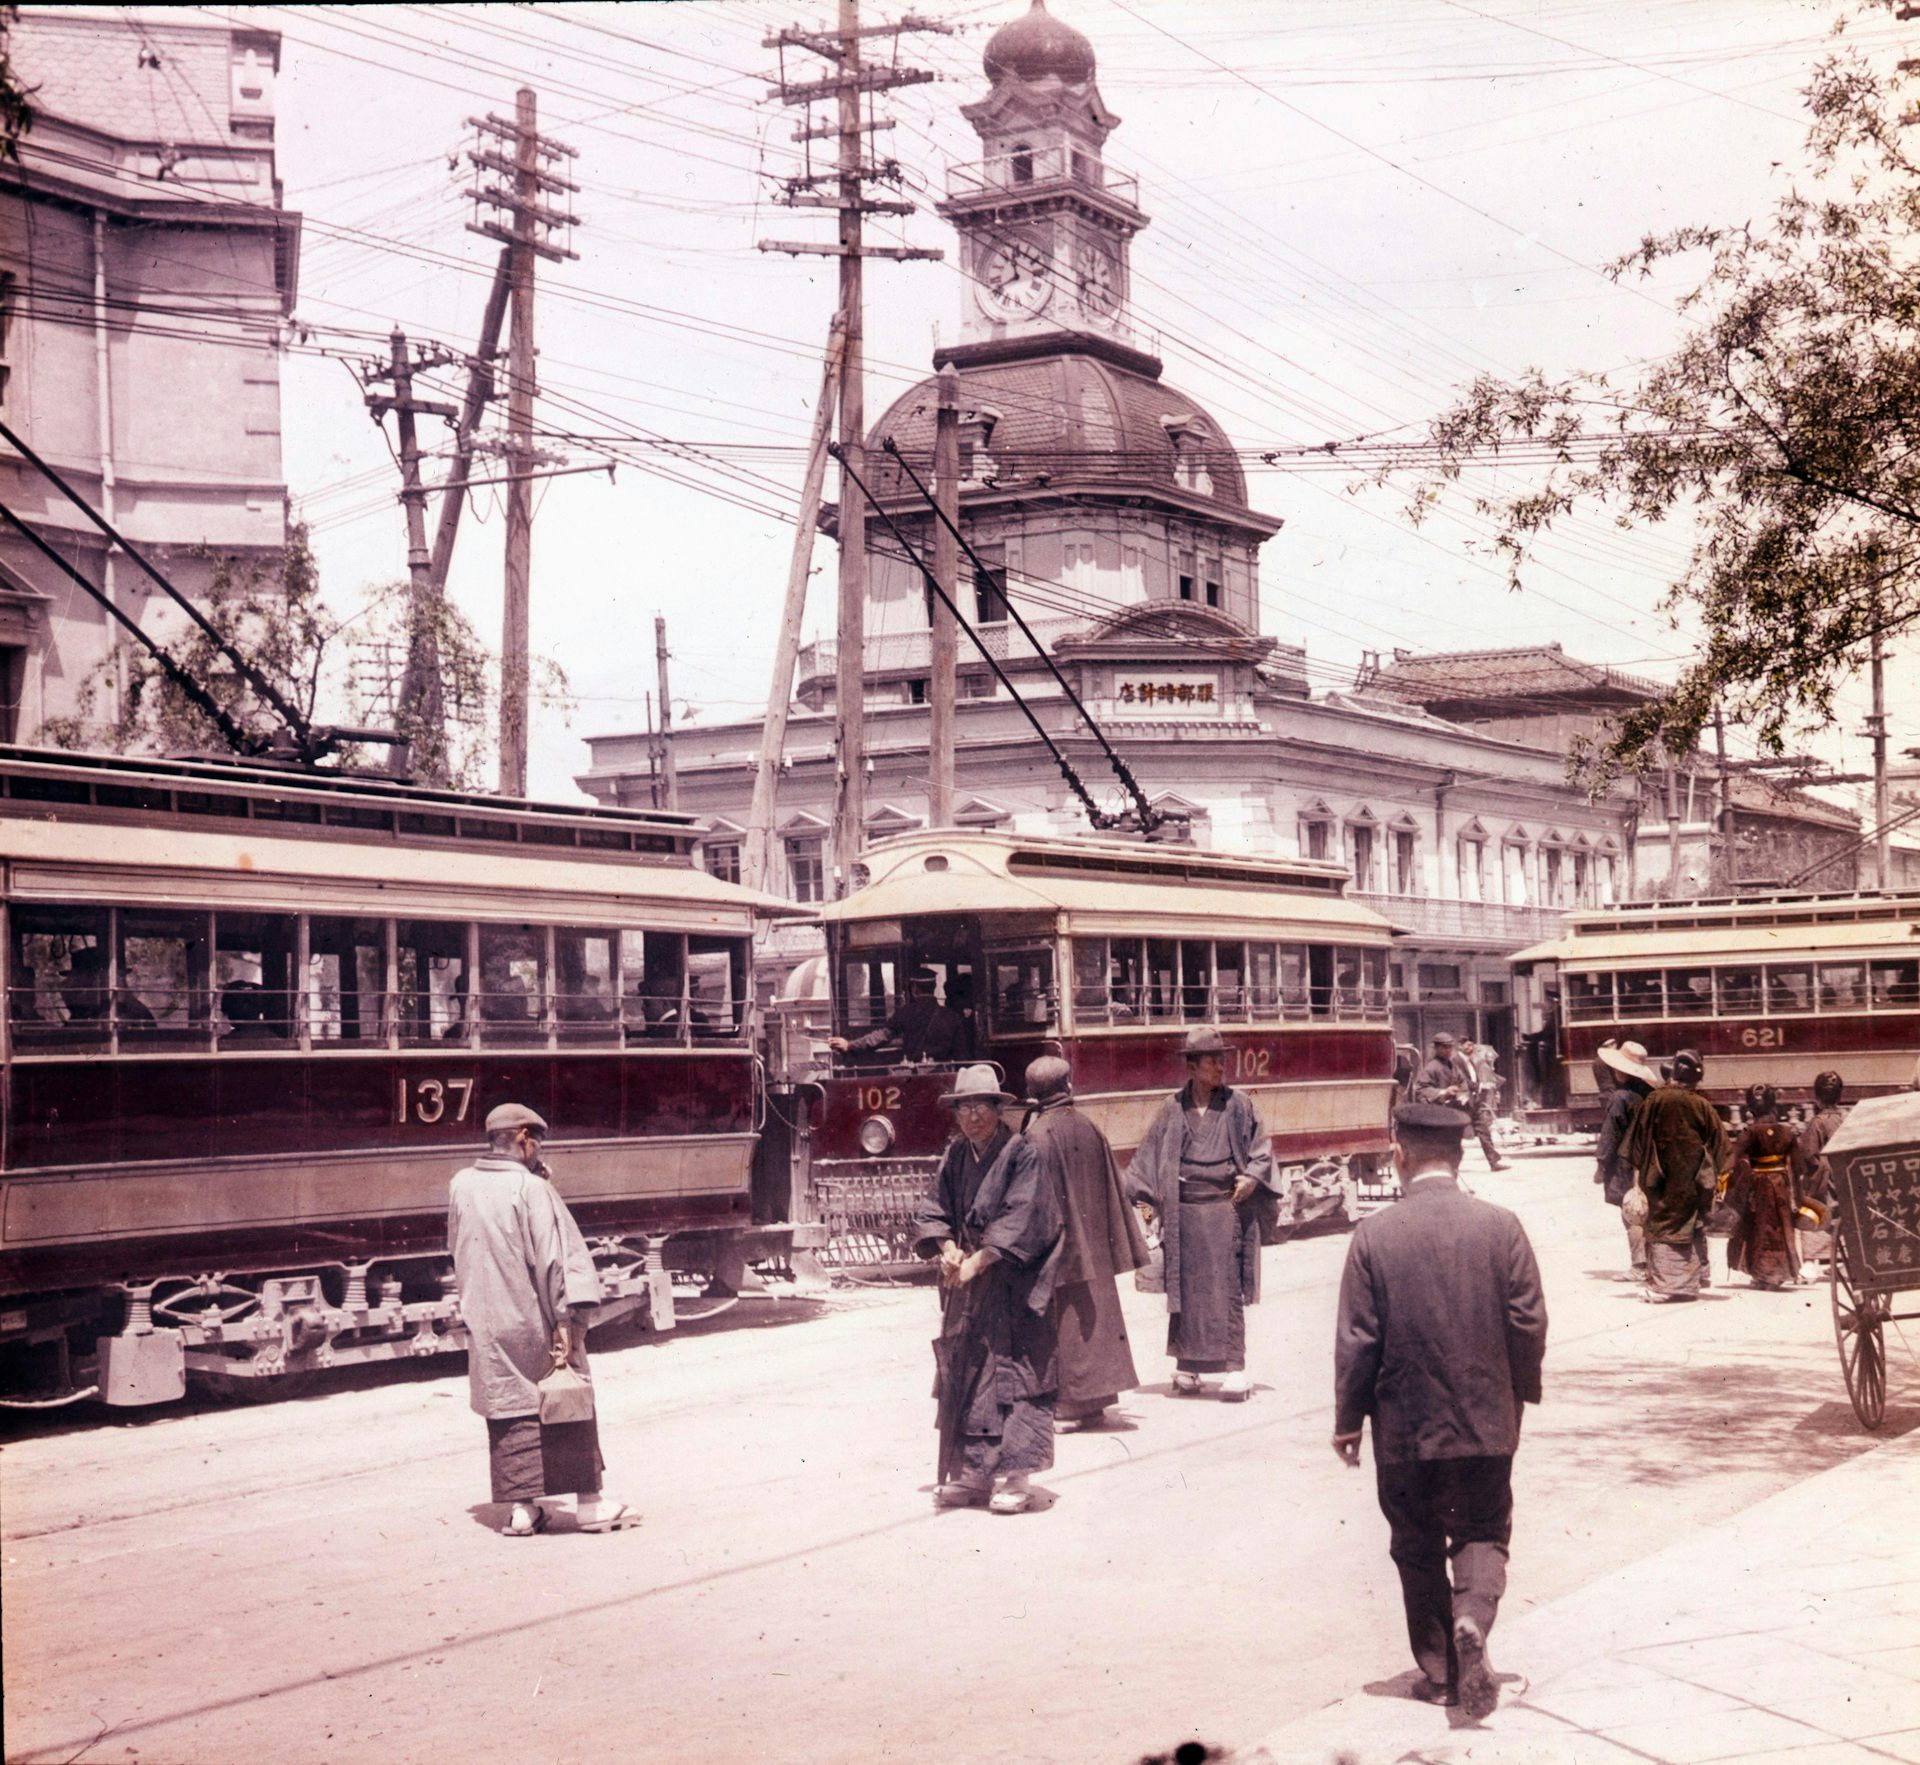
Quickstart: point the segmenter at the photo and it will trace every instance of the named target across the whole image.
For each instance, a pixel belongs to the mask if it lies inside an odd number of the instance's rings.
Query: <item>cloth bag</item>
[[[1621,1203],[1621,1212],[1626,1224],[1643,1228],[1649,1215],[1649,1201],[1645,1190],[1636,1183],[1627,1192]]]
[[[538,1417],[542,1425],[574,1423],[592,1420],[595,1414],[593,1387],[588,1376],[563,1363],[551,1371],[537,1383]]]

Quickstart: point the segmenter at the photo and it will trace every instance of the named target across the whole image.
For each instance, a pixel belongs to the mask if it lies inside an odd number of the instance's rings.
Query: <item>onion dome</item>
[[[996,30],[983,51],[983,70],[994,84],[1009,76],[1031,84],[1052,76],[1072,85],[1091,81],[1096,67],[1092,44],[1083,34],[1049,15],[1042,0],[1034,0],[1028,13]]]

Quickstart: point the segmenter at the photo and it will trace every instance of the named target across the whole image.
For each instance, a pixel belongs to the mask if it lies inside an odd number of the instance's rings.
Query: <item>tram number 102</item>
[[[476,1081],[472,1077],[441,1079],[402,1075],[398,1081],[397,1120],[402,1124],[413,1122],[431,1125],[445,1121],[457,1124],[467,1122]]]
[[[1269,1076],[1271,1064],[1271,1050],[1264,1048],[1236,1047],[1232,1050],[1234,1076],[1241,1081]]]

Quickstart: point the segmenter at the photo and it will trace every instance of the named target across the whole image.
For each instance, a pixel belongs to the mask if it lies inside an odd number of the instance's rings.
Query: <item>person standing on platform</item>
[[[980,1064],[962,1068],[942,1101],[953,1109],[957,1130],[914,1220],[914,1252],[941,1261],[942,1329],[936,1344],[937,1505],[947,1507],[986,1504],[997,1514],[1021,1514],[1030,1504],[1030,1474],[1051,1468],[1058,1372],[1051,1304],[1061,1253],[1061,1207],[1054,1181],[1031,1141],[1006,1126],[1001,1112],[1019,1100],[1001,1090],[993,1066]]]
[[[1477,1721],[1498,1702],[1486,1645],[1505,1587],[1512,1522],[1511,1471],[1524,1404],[1540,1402],[1548,1318],[1537,1264],[1524,1228],[1512,1212],[1463,1193],[1457,1181],[1467,1116],[1441,1106],[1412,1104],[1395,1111],[1395,1164],[1404,1193],[1401,1201],[1359,1222],[1350,1244],[1341,1284],[1335,1351],[1335,1451],[1357,1468],[1364,1421],[1371,1417],[1378,1500],[1390,1529],[1390,1554],[1400,1575],[1409,1641],[1421,1674],[1416,1691],[1433,1703],[1456,1704]]]
[[[1115,1278],[1148,1262],[1147,1247],[1106,1138],[1074,1105],[1071,1066],[1058,1056],[1044,1056],[1029,1064],[1024,1081],[1029,1114],[1023,1131],[1059,1189],[1064,1211],[1064,1242],[1052,1300],[1060,1371],[1055,1422],[1085,1428],[1097,1427],[1120,1396],[1138,1383]]]
[[[1610,1041],[1600,1048],[1597,1063],[1612,1083],[1597,1142],[1595,1181],[1603,1184],[1606,1203],[1619,1209],[1634,1185],[1634,1172],[1623,1151],[1629,1128],[1642,1100],[1660,1085],[1659,1075],[1648,1064],[1645,1046],[1632,1041],[1617,1045]],[[1644,1281],[1647,1262],[1643,1228],[1623,1212],[1633,1278]]]
[[[909,996],[885,1022],[858,1038],[830,1037],[829,1046],[836,1052],[860,1052],[879,1049],[890,1043],[899,1043],[899,1059],[906,1063],[929,1062],[946,1063],[959,1057],[965,1027],[959,1014],[939,1002],[935,995],[937,977],[931,968],[917,968],[909,975]]]
[[[1728,1164],[1728,1137],[1718,1112],[1698,1091],[1705,1065],[1697,1051],[1682,1048],[1671,1061],[1672,1082],[1653,1090],[1635,1111],[1623,1154],[1647,1200],[1647,1216],[1643,1228],[1647,1253],[1646,1298],[1658,1302],[1693,1301],[1711,1281],[1706,1223],[1715,1199],[1719,1177]]]
[[[548,1528],[547,1498],[574,1495],[578,1528],[585,1532],[613,1531],[633,1522],[625,1505],[608,1502],[602,1492],[603,1467],[595,1420],[542,1424],[537,1383],[560,1363],[587,1375],[586,1334],[601,1289],[591,1255],[569,1209],[550,1183],[539,1149],[548,1126],[534,1110],[509,1102],[490,1111],[485,1124],[490,1150],[451,1179],[448,1232],[463,1321],[469,1335],[470,1406],[488,1422],[493,1502],[511,1506],[505,1535],[525,1538]]]
[[[1174,1391],[1184,1396],[1200,1393],[1203,1373],[1223,1373],[1219,1396],[1226,1401],[1244,1401],[1252,1390],[1245,1357],[1245,1306],[1258,1302],[1263,1221],[1276,1219],[1278,1207],[1269,1137],[1250,1098],[1224,1084],[1226,1041],[1211,1025],[1189,1032],[1184,1049],[1188,1078],[1182,1089],[1164,1102],[1128,1167],[1128,1195],[1161,1230],[1169,1320],[1167,1352],[1175,1358]]]

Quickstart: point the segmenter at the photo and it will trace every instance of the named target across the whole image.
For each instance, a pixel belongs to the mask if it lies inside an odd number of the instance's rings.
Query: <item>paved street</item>
[[[637,1532],[506,1541],[490,1529],[483,1436],[455,1362],[278,1405],[14,1429],[0,1457],[4,1544],[6,1747],[8,1759],[192,1761],[503,1758],[567,1761],[1125,1761],[1194,1736],[1243,1747],[1287,1733],[1339,1699],[1410,1719],[1396,1699],[1365,1695],[1409,1666],[1371,1475],[1345,1469],[1329,1449],[1332,1306],[1346,1237],[1331,1234],[1272,1249],[1249,1343],[1259,1392],[1244,1408],[1169,1397],[1157,1300],[1128,1295],[1137,1353],[1153,1385],[1127,1400],[1128,1430],[1062,1440],[1043,1511],[1015,1519],[931,1511],[930,1291],[859,1291],[610,1350],[597,1363],[611,1485],[646,1514]],[[1625,1250],[1580,1157],[1542,1155],[1475,1184],[1521,1211],[1541,1257],[1553,1319],[1545,1407],[1531,1414],[1517,1469],[1513,1584],[1493,1653],[1501,1670],[1570,1673],[1543,1622],[1582,1598],[1617,1628],[1623,1587],[1692,1531],[1798,1491],[1851,1459],[1850,1503],[1897,1454],[1857,1430],[1839,1378],[1824,1287],[1779,1296],[1725,1288],[1697,1307],[1646,1308],[1615,1275]],[[1699,1613],[1792,1597],[1799,1532],[1774,1530],[1765,1507],[1744,1551],[1710,1551],[1683,1568],[1685,1604]],[[1920,1359],[1890,1337],[1890,1436],[1920,1419]],[[1886,1732],[1920,1728],[1920,1680],[1876,1717]],[[1861,1614],[1912,1631],[1913,1609],[1865,1600]],[[1673,1693],[1627,1685],[1657,1730]],[[1443,1712],[1421,1710],[1436,1745],[1449,1742]]]

